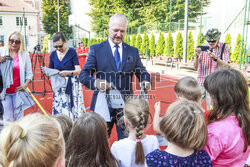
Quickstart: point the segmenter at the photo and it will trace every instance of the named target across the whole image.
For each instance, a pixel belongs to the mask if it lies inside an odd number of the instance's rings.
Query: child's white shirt
[[[111,151],[115,158],[116,158],[120,165],[120,167],[143,167],[146,165],[144,164],[140,165],[136,165],[135,162],[135,153],[136,141],[132,140],[128,138],[127,138],[117,141],[114,142],[111,148]],[[145,138],[141,140],[141,142],[143,146],[145,156],[149,153],[155,150],[155,149],[159,149],[159,146],[157,138],[153,135],[146,135],[146,137]]]

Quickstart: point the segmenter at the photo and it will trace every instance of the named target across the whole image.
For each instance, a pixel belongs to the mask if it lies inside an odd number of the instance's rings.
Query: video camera
[[[41,50],[40,44],[37,44],[33,49],[34,53],[36,51],[40,52]]]
[[[208,51],[213,52],[212,48],[211,50],[209,46],[200,45],[197,47],[201,48],[201,51],[207,51],[210,50]]]

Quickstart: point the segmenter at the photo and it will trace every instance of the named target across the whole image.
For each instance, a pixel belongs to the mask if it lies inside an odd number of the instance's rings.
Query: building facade
[[[40,27],[39,14],[39,10],[35,10],[35,5],[33,1],[17,0],[0,0],[0,40],[4,41],[5,45],[7,44],[9,35],[13,32],[15,31],[19,31],[24,35],[25,39],[26,46],[28,51],[32,52],[35,45],[36,46],[39,42]]]

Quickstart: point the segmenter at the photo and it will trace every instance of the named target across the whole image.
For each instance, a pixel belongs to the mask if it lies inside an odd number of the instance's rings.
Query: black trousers
[[[129,137],[128,136],[128,132],[127,134],[126,129],[123,119],[121,121],[121,117],[122,118],[124,114],[123,115],[123,110],[112,109],[110,113],[111,118],[111,122],[107,122],[108,132],[108,136],[110,137],[112,129],[114,125],[115,124],[116,124],[116,128],[117,132],[118,140],[125,138]]]

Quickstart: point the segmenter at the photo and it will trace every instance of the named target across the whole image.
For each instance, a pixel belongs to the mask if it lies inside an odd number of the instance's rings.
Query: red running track
[[[148,94],[150,98],[149,100],[150,112],[153,118],[154,112],[154,104],[158,101],[165,101],[171,103],[175,101],[176,97],[174,91],[174,86],[178,80],[179,78],[164,74],[164,75],[157,74],[155,73],[151,73],[152,83],[152,90],[148,92]],[[32,92],[32,90],[36,92],[43,92],[41,93],[33,93],[36,98],[44,109],[45,109],[47,113],[51,114],[52,110],[52,106],[53,94],[49,83],[51,82],[48,80],[45,81],[45,85],[44,87],[44,82],[41,78],[41,72],[39,67],[39,63],[37,63],[36,68],[33,68],[34,75],[34,79],[32,84],[29,85],[29,88]],[[83,90],[85,107],[87,108],[87,111],[90,111],[89,108],[91,101],[93,91],[86,89],[83,85]],[[25,114],[36,112],[42,112],[38,105],[37,104],[32,107],[26,110]],[[135,93],[135,94],[139,94],[139,90],[140,90],[139,86],[137,79],[135,80],[135,76],[133,81],[137,81],[137,82],[133,82],[133,89]],[[116,140],[117,140],[116,130],[114,127],[110,138],[110,144],[111,144]],[[149,124],[145,132],[147,134],[154,134],[152,127],[152,120],[149,120]],[[163,115],[169,105],[170,104],[162,104],[161,115]],[[48,66],[48,55],[46,55],[45,58],[45,65]],[[41,94],[45,91],[44,90],[45,88],[46,90],[45,96]],[[33,88],[32,89],[32,85],[33,83]]]

